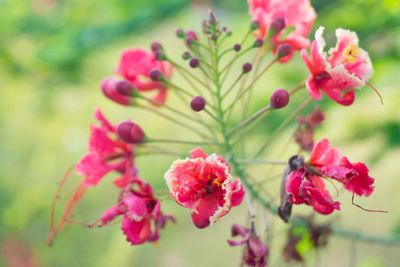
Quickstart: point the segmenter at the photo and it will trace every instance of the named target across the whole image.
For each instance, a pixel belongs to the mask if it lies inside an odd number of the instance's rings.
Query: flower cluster
[[[123,50],[116,72],[120,77],[105,77],[99,86],[105,97],[118,104],[134,109],[140,109],[166,120],[174,126],[171,136],[199,137],[195,140],[171,139],[158,139],[146,134],[139,125],[127,119],[113,126],[98,109],[94,114],[100,125],[92,125],[87,153],[76,165],[76,173],[83,177],[73,193],[59,222],[54,226],[54,204],[49,242],[59,233],[65,223],[80,223],[72,219],[73,211],[91,187],[103,184],[107,175],[115,175],[112,188],[119,190],[118,200],[93,224],[81,223],[88,227],[110,225],[122,218],[121,228],[128,242],[134,245],[157,241],[168,220],[174,222],[176,218],[161,211],[161,199],[171,197],[179,206],[190,209],[194,226],[201,229],[211,226],[229,213],[232,208],[240,205],[246,196],[248,205],[250,228],[234,223],[231,236],[242,236],[241,240],[227,240],[230,246],[244,245],[243,262],[250,266],[267,266],[268,249],[256,233],[256,213],[251,203],[256,200],[274,215],[278,214],[285,222],[295,225],[301,218],[290,220],[293,206],[299,204],[311,206],[319,214],[327,215],[340,208],[340,202],[334,200],[324,182],[337,182],[354,195],[369,197],[374,192],[374,180],[364,162],[352,163],[325,139],[314,144],[314,130],[326,119],[322,109],[316,108],[308,116],[298,116],[313,99],[320,100],[323,93],[340,105],[351,105],[355,100],[355,90],[367,84],[375,90],[369,83],[373,70],[368,53],[359,47],[357,35],[350,30],[336,29],[337,45],[326,53],[322,26],[317,30],[312,43],[307,37],[313,26],[316,14],[309,0],[248,0],[251,19],[248,30],[239,43],[227,44],[233,33],[229,27],[223,26],[211,10],[208,19],[203,20],[200,33],[190,29],[177,29],[176,34],[182,42],[183,51],[181,62],[172,60],[160,42],[152,42],[150,51],[140,48],[132,48]],[[252,91],[257,81],[277,62],[288,62],[296,55],[302,58],[310,73],[292,90],[280,88],[270,92],[269,98],[260,99],[264,106],[246,119]],[[302,89],[310,95],[276,130],[255,146],[255,152],[247,151],[246,141],[252,140],[250,126],[267,114],[273,114],[290,108],[295,93]],[[158,178],[163,176],[170,193],[158,198],[158,190],[154,191],[149,182],[141,179],[134,162],[137,156],[157,154],[170,157],[170,169],[161,171]],[[301,149],[286,162],[261,159],[273,138],[296,116],[299,124],[293,135]],[[277,208],[266,197],[260,175],[253,175],[247,166],[254,163],[284,164],[280,195],[282,204]],[[300,239],[290,234],[284,257],[288,259],[304,260],[295,248]],[[329,229],[309,224],[307,228],[316,248],[321,236],[328,236]],[[253,61],[235,65],[236,61],[251,51],[255,52]],[[172,76],[172,67],[186,81],[185,85],[176,84]],[[168,93],[176,95],[184,105],[167,101]],[[172,144],[191,145],[180,151]],[[65,181],[69,176],[69,171],[56,193],[56,200]],[[301,153],[312,151],[307,162]],[[270,61],[264,66],[264,59],[269,57]],[[162,143],[168,143],[171,147],[163,147]],[[230,72],[235,67],[240,72]],[[276,190],[272,185],[268,190]],[[309,55],[307,51],[311,43]]]

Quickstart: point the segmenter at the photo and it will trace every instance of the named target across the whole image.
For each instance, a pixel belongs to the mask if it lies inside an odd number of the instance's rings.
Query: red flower
[[[121,105],[126,105],[124,106],[130,105],[131,101],[130,97],[122,95],[117,91],[117,84],[121,81],[117,78],[111,77],[105,77],[101,82],[100,87],[104,95],[111,100]]]
[[[113,181],[119,187],[124,187],[130,184],[131,177],[135,177],[137,172],[134,166],[134,158],[133,145],[125,143],[117,137],[115,126],[111,125],[108,120],[104,117],[99,109],[95,111],[94,117],[102,124],[99,126],[95,125],[91,125],[91,132],[88,149],[89,153],[82,158],[76,165],[76,169],[78,174],[85,176],[83,183],[83,185],[87,187],[96,185],[105,175],[111,171],[116,171],[122,175],[122,176]]]
[[[354,102],[355,96],[354,89],[359,89],[365,85],[368,79],[372,76],[373,70],[370,58],[367,52],[358,47],[358,38],[356,33],[342,29],[336,29],[337,42],[336,47],[329,50],[329,56],[323,51],[325,46],[325,41],[322,36],[324,28],[320,26],[315,35],[315,39],[312,44],[310,52],[311,56],[309,60],[306,50],[302,50],[301,55],[311,74],[306,83],[307,90],[312,97],[318,100],[322,98],[320,90],[324,92],[328,97],[340,104],[345,105],[350,105]]]
[[[233,224],[231,229],[232,233],[232,237],[241,235],[242,239],[237,241],[233,240],[226,240],[230,246],[238,246],[246,244],[246,249],[244,250],[243,257],[244,262],[248,265],[251,266],[263,267],[267,265],[266,257],[269,255],[269,251],[266,245],[261,242],[260,237],[256,235],[254,230],[251,230],[243,226],[237,224]]]
[[[270,30],[271,23],[278,18],[284,20],[284,28],[276,34],[272,36],[271,40],[273,45],[273,49],[274,55],[277,51],[277,48],[280,44],[287,43],[293,48],[289,55],[284,57],[279,60],[281,62],[286,62],[290,60],[296,50],[300,50],[309,47],[310,41],[306,38],[310,31],[311,31],[312,25],[316,17],[316,13],[310,4],[310,0],[287,0],[283,1],[279,0],[248,0],[251,16],[261,24],[258,33],[258,37],[263,38],[267,36]]]
[[[340,203],[333,201],[329,193],[325,188],[323,178],[329,179],[333,179],[340,182],[349,191],[359,195],[369,196],[373,191],[373,185],[374,179],[368,175],[368,168],[362,163],[351,164],[346,157],[342,157],[339,149],[330,147],[330,142],[326,139],[322,139],[314,146],[309,160],[301,169],[291,172],[287,180],[285,187],[286,191],[290,196],[290,201],[294,204],[304,204],[313,206],[314,210],[322,214],[329,214],[335,210],[340,210]]]
[[[191,159],[187,158],[184,160],[176,160],[165,174],[165,178],[171,194],[175,201],[183,207],[192,209],[191,216],[196,227],[200,228],[204,228],[214,223],[229,212],[231,208],[240,205],[244,197],[245,192],[239,179],[234,181],[230,173],[230,167],[224,159],[214,154],[207,156],[201,148],[197,148],[191,151]]]
[[[165,228],[166,221],[170,220],[175,223],[175,220],[173,216],[166,216],[161,213],[160,208],[160,201],[154,197],[152,189],[150,185],[137,178],[133,181],[133,185],[137,185],[137,189],[132,188],[122,191],[122,198],[118,205],[111,207],[105,212],[101,218],[102,225],[105,225],[113,220],[119,215],[123,216],[121,228],[128,241],[133,245],[137,245],[146,242],[156,242],[159,238],[159,230]]]
[[[162,82],[152,81],[149,77],[149,73],[151,70],[156,68],[160,70],[165,78],[168,79],[172,74],[172,67],[170,63],[163,61],[158,61],[155,57],[153,52],[144,50],[139,48],[133,49],[128,49],[122,52],[117,72],[119,74],[129,81],[133,83],[137,90],[142,91],[157,90],[158,92],[156,96],[153,99],[158,102],[165,103],[167,94],[166,88]]]

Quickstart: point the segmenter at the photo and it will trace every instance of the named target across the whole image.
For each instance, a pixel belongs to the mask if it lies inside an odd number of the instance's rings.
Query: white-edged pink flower
[[[204,228],[214,223],[229,212],[231,208],[240,205],[244,197],[245,193],[243,186],[239,179],[234,180],[232,176],[230,167],[224,159],[214,154],[208,156],[201,148],[197,148],[191,151],[191,158],[187,158],[183,160],[179,159],[172,163],[170,169],[166,172],[164,177],[166,181],[172,196],[177,203],[183,207],[188,208],[192,210],[191,217],[196,227],[200,228]]]
[[[337,42],[336,47],[329,49],[328,54],[324,52],[325,42],[323,35],[324,27],[321,27],[316,31],[315,38],[311,46],[310,59],[305,50],[300,51],[303,60],[306,64],[311,74],[306,83],[307,90],[312,97],[318,100],[322,98],[321,90],[330,98],[336,102],[343,105],[350,105],[354,102],[355,96],[354,89],[359,89],[364,86],[373,74],[373,70],[371,61],[367,52],[358,46],[359,41],[355,32],[339,28],[336,31]]]

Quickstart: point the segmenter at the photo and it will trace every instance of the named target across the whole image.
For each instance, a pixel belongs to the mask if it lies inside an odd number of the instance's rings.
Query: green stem
[[[288,163],[284,161],[281,161],[267,160],[249,159],[238,159],[238,162],[241,163],[259,164],[270,164],[281,165],[285,165]]]
[[[247,125],[262,114],[270,110],[272,106],[268,105],[267,106],[258,111],[248,118],[235,127],[235,128],[230,131],[229,131],[228,135],[231,135],[238,130]]]
[[[190,141],[179,140],[165,139],[151,139],[145,142],[148,143],[177,143],[182,144],[199,145],[221,145],[221,143],[210,142],[206,142]]]

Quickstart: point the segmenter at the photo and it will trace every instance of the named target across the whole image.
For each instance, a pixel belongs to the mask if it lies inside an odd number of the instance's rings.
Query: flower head
[[[152,187],[148,184],[137,178],[136,178],[132,184],[137,188],[130,188],[127,190],[123,190],[120,202],[106,211],[101,218],[101,224],[106,225],[118,216],[122,215],[122,224],[121,228],[128,241],[133,245],[137,245],[146,242],[156,242],[159,238],[159,230],[164,228],[167,221],[170,220],[175,223],[174,217],[163,215],[160,210],[160,201],[154,197]]]
[[[315,35],[315,39],[311,46],[310,59],[305,50],[301,50],[301,55],[310,72],[310,76],[306,82],[306,86],[309,93],[313,98],[318,100],[322,98],[321,90],[330,98],[336,102],[343,105],[350,105],[354,102],[355,96],[354,89],[359,89],[365,85],[368,79],[372,76],[373,70],[371,61],[367,52],[358,47],[358,38],[355,32],[338,28],[336,32],[337,43],[335,48],[332,48],[328,51],[329,57],[325,51],[324,53],[325,41],[322,36],[324,28],[320,26]]]
[[[187,158],[184,161],[179,159],[174,162],[164,176],[172,196],[179,205],[192,210],[191,217],[196,227],[200,228],[204,228],[214,223],[229,212],[231,208],[240,205],[244,197],[245,191],[239,179],[234,181],[231,175],[230,167],[224,159],[214,154],[208,156],[201,148],[197,148],[191,151],[191,159]]]
[[[163,103],[166,101],[167,94],[165,85],[159,81],[152,81],[149,76],[149,72],[154,69],[159,69],[162,73],[164,77],[168,79],[172,74],[172,67],[170,63],[163,61],[158,61],[155,57],[153,51],[149,51],[139,48],[133,49],[128,49],[122,52],[118,69],[117,68],[117,73],[124,77],[127,80],[133,83],[137,90],[142,91],[157,90],[158,92],[154,99],[156,101]]]
[[[309,0],[287,0],[283,1],[279,0],[247,0],[251,11],[249,11],[253,18],[255,20],[259,21],[260,25],[257,36],[263,38],[267,36],[271,36],[271,41],[273,45],[273,50],[275,54],[279,45],[285,43],[290,45],[292,49],[289,55],[283,57],[278,61],[283,62],[290,60],[296,50],[300,50],[308,47],[310,42],[306,37],[309,33],[311,31],[312,25],[316,17],[316,13],[311,5]]]
[[[243,259],[246,264],[250,266],[256,266],[263,267],[267,265],[266,257],[269,255],[269,251],[266,245],[261,242],[260,237],[256,235],[254,229],[249,229],[243,226],[237,224],[233,224],[231,229],[232,233],[232,237],[240,236],[243,238],[240,240],[226,240],[230,246],[238,246],[246,244],[246,248],[243,254]]]

